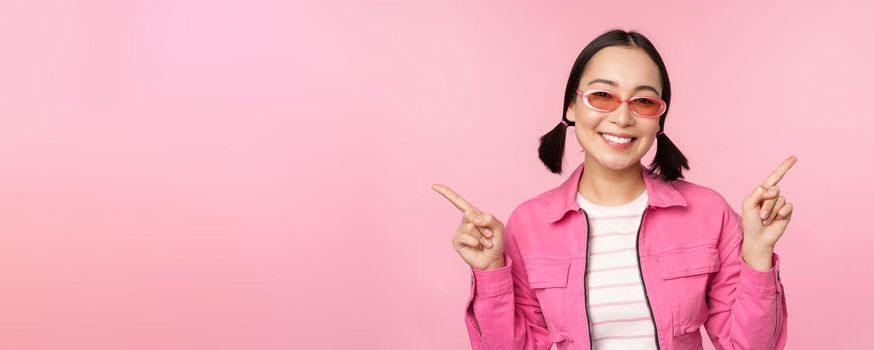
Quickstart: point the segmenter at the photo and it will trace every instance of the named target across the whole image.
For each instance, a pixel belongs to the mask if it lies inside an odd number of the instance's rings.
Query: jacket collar
[[[576,169],[559,187],[555,188],[554,195],[550,205],[549,218],[551,222],[555,222],[561,219],[569,210],[579,210],[580,208],[576,198],[578,191],[579,182],[584,168],[584,161]],[[649,174],[646,168],[641,164],[638,165],[642,173],[648,198],[647,202],[648,206],[657,207],[686,206],[687,203],[684,197],[674,188],[672,184],[655,175]]]

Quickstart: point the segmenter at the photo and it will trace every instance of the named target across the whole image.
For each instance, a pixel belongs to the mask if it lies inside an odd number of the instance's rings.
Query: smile
[[[622,144],[628,143],[636,139],[637,138],[629,137],[620,137],[613,135],[604,133],[600,133],[603,137],[612,142]]]
[[[599,133],[606,143],[612,147],[618,149],[625,149],[631,146],[632,142],[633,142],[638,138],[632,137],[619,137],[611,134]]]

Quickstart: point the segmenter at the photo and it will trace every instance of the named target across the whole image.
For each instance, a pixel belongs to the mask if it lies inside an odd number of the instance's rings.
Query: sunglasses
[[[648,118],[658,118],[664,113],[667,107],[666,103],[659,98],[646,96],[637,96],[624,100],[616,93],[606,90],[594,89],[590,89],[583,91],[577,89],[576,94],[581,96],[585,105],[590,109],[601,112],[611,112],[617,109],[623,103],[627,102],[632,113],[638,116]]]

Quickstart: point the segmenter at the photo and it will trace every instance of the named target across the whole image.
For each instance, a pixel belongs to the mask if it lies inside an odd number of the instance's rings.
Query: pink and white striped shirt
[[[644,289],[641,283],[636,247],[637,233],[647,202],[647,194],[645,190],[640,196],[628,203],[617,206],[604,206],[591,203],[578,192],[576,198],[580,206],[588,215],[590,225],[589,236],[589,255],[587,289],[592,335],[595,349],[656,349],[652,317],[644,295]]]

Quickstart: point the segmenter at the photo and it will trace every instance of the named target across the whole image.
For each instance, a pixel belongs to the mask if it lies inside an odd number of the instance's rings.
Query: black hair
[[[653,161],[647,169],[649,173],[657,175],[668,181],[679,179],[683,178],[683,169],[689,169],[688,162],[683,154],[663,132],[664,128],[664,123],[670,108],[671,89],[667,71],[664,63],[660,55],[652,43],[644,36],[638,32],[613,29],[602,34],[589,43],[579,54],[571,70],[566,87],[561,122],[548,133],[540,137],[539,157],[550,171],[561,175],[567,127],[574,126],[574,122],[566,119],[566,112],[576,96],[576,92],[586,64],[601,49],[612,46],[638,47],[645,51],[658,67],[662,79],[662,92],[661,99],[666,102],[667,108],[659,119],[660,132],[657,137],[657,151]]]

